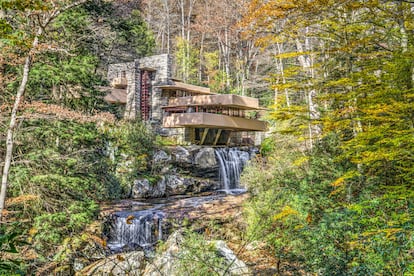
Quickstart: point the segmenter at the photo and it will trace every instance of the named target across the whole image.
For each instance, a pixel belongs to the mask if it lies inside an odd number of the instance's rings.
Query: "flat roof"
[[[208,87],[203,87],[175,81],[176,82],[172,82],[172,84],[160,85],[154,86],[165,90],[180,90],[194,93],[195,94],[214,95],[217,93],[212,93]]]
[[[192,106],[213,106],[232,107],[245,110],[268,110],[265,108],[259,107],[259,103],[258,99],[250,97],[236,95],[234,94],[216,94],[212,95],[200,95],[181,97],[170,99],[168,106],[164,106],[163,108],[185,107]]]

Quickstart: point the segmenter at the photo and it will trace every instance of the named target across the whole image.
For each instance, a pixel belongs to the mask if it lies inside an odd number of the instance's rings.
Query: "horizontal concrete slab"
[[[169,103],[167,107],[163,108],[179,107],[198,106],[213,106],[232,107],[240,109],[249,110],[261,110],[265,108],[259,107],[259,101],[255,98],[236,95],[230,94],[216,94],[214,95],[202,95],[192,96],[173,98],[169,99]]]
[[[163,127],[170,128],[188,127],[207,128],[227,129],[231,130],[244,131],[266,131],[266,123],[262,121],[237,117],[234,117],[223,115],[207,113],[175,113],[163,118]]]
[[[178,90],[187,91],[192,93],[195,94],[214,95],[215,93],[210,92],[210,88],[204,87],[188,84],[181,82],[173,82],[172,84],[164,85],[158,85],[154,87],[160,88],[164,90]]]

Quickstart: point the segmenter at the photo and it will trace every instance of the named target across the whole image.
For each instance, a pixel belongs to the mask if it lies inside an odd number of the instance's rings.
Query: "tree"
[[[5,43],[10,45],[20,43],[26,46],[21,49],[24,53],[25,57],[22,72],[22,78],[16,92],[13,106],[11,112],[9,126],[7,131],[6,144],[6,151],[3,169],[0,197],[0,220],[2,219],[5,202],[8,183],[8,179],[12,158],[14,142],[14,138],[17,120],[17,113],[23,97],[25,93],[33,60],[38,52],[51,47],[51,45],[41,44],[41,39],[50,23],[54,20],[62,13],[86,2],[86,0],[70,1],[52,1],[48,2],[38,1],[30,2],[19,0],[4,2],[2,0],[0,8],[5,14],[2,24],[6,26],[6,31],[9,38]],[[26,36],[24,41],[18,41],[18,36],[12,37],[17,33],[22,33]],[[22,19],[29,19],[26,22]]]
[[[251,223],[274,249],[281,259],[301,263],[304,270],[327,275],[352,274],[401,274],[413,272],[413,258],[408,252],[412,244],[412,220],[407,220],[414,202],[413,163],[412,155],[414,138],[413,109],[413,6],[409,3],[398,1],[258,1],[251,2],[250,12],[244,22],[257,42],[275,63],[268,76],[275,90],[275,103],[270,117],[277,127],[276,139],[279,134],[293,134],[299,139],[298,143],[285,151],[275,148],[268,158],[268,163],[255,169],[268,172],[249,182],[253,186],[261,182],[249,209]],[[277,143],[284,145],[293,137],[287,136]],[[315,138],[315,126],[319,127],[320,134]],[[307,148],[303,147],[303,141],[309,141]]]

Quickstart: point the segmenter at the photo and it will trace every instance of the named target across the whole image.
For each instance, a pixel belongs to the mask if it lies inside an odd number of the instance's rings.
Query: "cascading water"
[[[138,247],[145,249],[151,248],[155,242],[162,239],[164,212],[152,209],[134,212],[119,212],[114,214],[114,219],[112,223],[109,235],[108,247],[113,251],[119,251],[128,248],[134,249]]]
[[[159,202],[151,205],[150,209],[135,211],[124,211],[114,213],[111,217],[110,227],[108,235],[109,239],[107,245],[114,252],[118,252],[130,249],[135,249],[140,248],[146,250],[150,250],[157,241],[163,239],[163,232],[168,233],[168,228],[165,224],[164,220],[172,214],[168,212],[170,202]],[[250,150],[235,148],[216,148],[215,153],[219,166],[219,176],[222,187],[226,194],[237,194],[245,190],[240,188],[240,176],[244,167],[249,159],[255,154],[255,150],[251,149]],[[215,199],[216,194],[210,198],[206,197],[182,199],[180,208],[189,208],[191,209],[201,203]]]
[[[238,189],[240,188],[240,176],[243,169],[248,160],[250,160],[250,153],[246,151],[241,150],[237,148],[217,148],[215,151],[220,166],[219,171],[219,175],[222,186],[226,193],[231,193],[231,190]]]

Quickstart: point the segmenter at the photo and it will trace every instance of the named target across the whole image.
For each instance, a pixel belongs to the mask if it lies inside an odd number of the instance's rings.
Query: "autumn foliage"
[[[252,232],[257,231],[274,251],[281,261],[299,264],[296,269],[326,275],[414,274],[412,247],[413,231],[414,177],[414,139],[413,116],[414,82],[413,7],[411,3],[398,1],[258,1],[251,2],[250,11],[242,23],[247,29],[245,35],[255,37],[258,46],[273,59],[274,69],[267,76],[274,93],[274,103],[270,117],[275,127],[274,141],[267,141],[269,149],[266,163],[254,167],[261,175],[250,170],[245,179],[256,195],[247,209]]]

